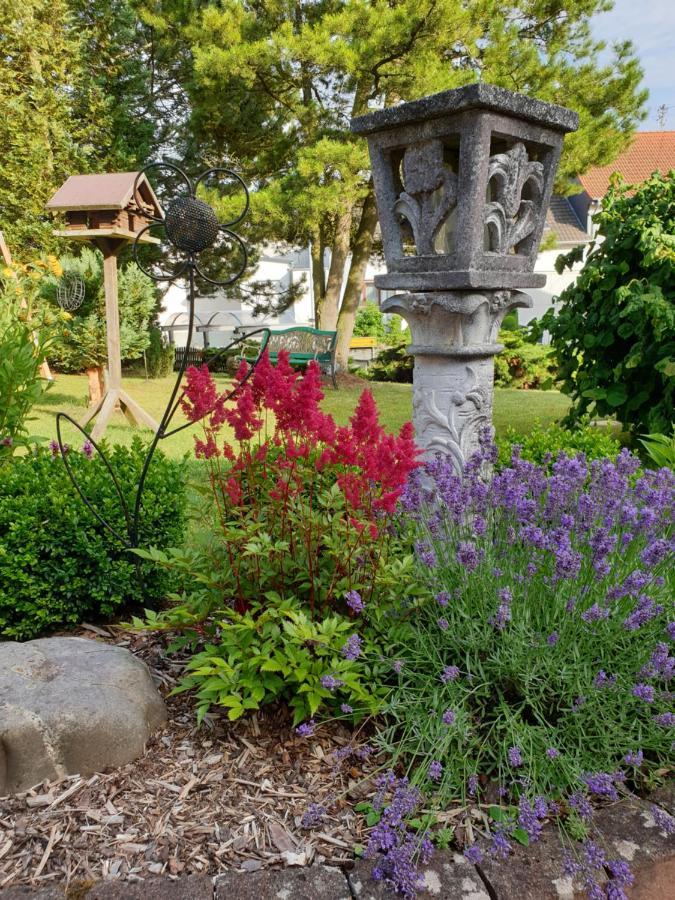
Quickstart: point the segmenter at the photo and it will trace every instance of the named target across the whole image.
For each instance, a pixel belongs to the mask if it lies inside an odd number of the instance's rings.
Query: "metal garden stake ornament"
[[[146,275],[156,282],[170,282],[185,276],[188,289],[188,326],[185,350],[174,386],[156,432],[147,452],[131,506],[127,502],[115,473],[105,453],[79,423],[66,413],[58,413],[56,423],[59,449],[71,481],[83,501],[99,522],[129,549],[138,548],[143,492],[149,467],[159,442],[191,426],[192,421],[170,428],[172,420],[180,405],[184,392],[181,387],[193,336],[195,312],[195,287],[197,277],[219,287],[226,287],[239,279],[246,268],[248,255],[244,242],[232,229],[244,219],[249,207],[249,192],[243,180],[233,171],[222,168],[209,169],[193,181],[183,170],[172,164],[154,162],[137,174],[134,195],[140,180],[150,172],[159,169],[167,169],[184,186],[184,193],[169,202],[163,216],[156,216],[136,234],[133,249],[135,262]],[[104,518],[86,495],[78,481],[68,459],[67,448],[62,439],[62,423],[65,419],[76,427],[91,444],[100,456],[111,478],[126,523],[126,536]],[[197,191],[212,176],[224,176],[234,181],[244,194],[243,208],[236,217],[224,223],[220,222],[213,208],[197,197]],[[138,247],[147,231],[163,228],[169,244],[182,258],[174,271],[168,273],[149,270],[139,257]],[[223,255],[223,248],[215,246],[222,235],[238,246],[242,258],[238,269],[226,278],[216,279],[205,274],[198,264],[198,255],[207,250],[215,251],[217,255]],[[241,383],[231,391],[227,399],[231,399],[251,375],[269,339],[270,329],[262,327],[231,342],[207,362],[207,366],[214,366],[223,355],[253,335],[261,335],[260,353]],[[212,410],[207,410],[201,418],[208,416]]]

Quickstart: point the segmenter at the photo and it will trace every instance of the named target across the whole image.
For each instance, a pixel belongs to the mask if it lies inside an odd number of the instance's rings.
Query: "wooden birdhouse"
[[[119,173],[82,175],[70,176],[49,201],[46,205],[48,210],[61,213],[65,216],[66,228],[55,232],[59,236],[79,240],[90,241],[100,238],[120,238],[124,240],[133,240],[141,229],[154,218],[162,217],[162,209],[145,175],[141,175],[135,192],[134,187],[139,172]],[[148,242],[156,242],[147,232],[142,239]]]
[[[158,244],[159,240],[148,232],[139,234],[146,225],[163,217],[163,211],[145,175],[136,172],[70,176],[46,205],[47,209],[65,215],[65,228],[54,232],[57,236],[92,243],[102,252],[108,358],[104,394],[99,398],[94,398],[87,413],[80,423],[82,429],[97,415],[98,419],[90,435],[95,441],[103,434],[110,418],[116,409],[120,408],[132,423],[149,427],[156,431],[159,425],[126,391],[122,385],[117,266],[117,258],[123,247],[133,241]]]

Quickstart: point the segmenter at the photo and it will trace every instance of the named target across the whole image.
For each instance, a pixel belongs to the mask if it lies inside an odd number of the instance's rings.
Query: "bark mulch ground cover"
[[[128,647],[148,664],[168,705],[168,725],[151,739],[142,758],[113,772],[83,777],[75,776],[55,784],[46,783],[22,795],[0,800],[0,886],[66,884],[116,878],[131,881],[164,875],[213,874],[230,869],[254,871],[274,865],[304,866],[316,861],[338,866],[352,860],[354,844],[363,843],[362,818],[353,812],[353,805],[369,794],[369,775],[377,768],[373,760],[352,755],[337,763],[334,754],[352,744],[357,750],[366,737],[355,738],[340,722],[320,727],[310,741],[297,736],[284,709],[255,715],[233,724],[220,715],[208,716],[201,728],[197,728],[193,703],[188,695],[167,696],[179,680],[182,668],[180,659],[166,657],[164,636],[129,635],[121,630],[88,628],[78,634]],[[319,827],[304,830],[301,819],[311,802],[330,807]]]

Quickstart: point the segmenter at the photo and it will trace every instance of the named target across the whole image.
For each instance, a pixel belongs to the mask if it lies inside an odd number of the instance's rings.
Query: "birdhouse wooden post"
[[[155,216],[162,215],[161,207],[147,179],[135,172],[95,175],[78,175],[69,177],[47,204],[47,209],[63,214],[66,227],[54,233],[58,236],[94,244],[103,254],[103,262],[107,339],[107,369],[105,394],[89,409],[81,424],[84,428],[97,414],[98,418],[91,437],[98,439],[104,432],[110,418],[116,408],[120,408],[132,424],[145,425],[156,431],[159,425],[122,387],[117,268],[117,257],[126,244],[135,240],[138,233]],[[146,233],[140,240],[151,243],[159,242]]]

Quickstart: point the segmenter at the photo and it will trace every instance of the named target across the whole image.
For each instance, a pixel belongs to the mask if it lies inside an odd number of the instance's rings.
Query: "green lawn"
[[[538,420],[543,426],[561,417],[570,405],[568,399],[557,391],[527,391],[500,389],[495,391],[494,422],[498,436],[504,433],[507,427],[512,427],[519,433],[527,433]],[[51,438],[55,436],[55,417],[57,412],[66,411],[78,420],[85,414],[87,399],[87,380],[85,376],[59,375],[43,401],[34,410],[35,420],[29,424],[31,433]],[[411,415],[411,385],[376,383],[369,385],[365,381],[363,387],[371,387],[381,413],[381,422],[391,430],[398,429]],[[150,414],[159,419],[170,393],[174,379],[168,378],[147,381],[141,377],[126,377],[125,388]],[[345,423],[352,413],[361,391],[361,385],[337,390],[327,386],[323,409],[333,414],[337,422]],[[179,456],[193,448],[192,434],[199,430],[197,425],[162,442],[162,448],[170,455]],[[107,428],[106,439],[112,443],[129,443],[136,430],[131,428],[122,414],[118,414]],[[63,438],[77,447],[81,441],[81,436],[66,423]],[[226,378],[217,375],[217,379],[224,387]],[[185,421],[179,413],[175,422]]]

